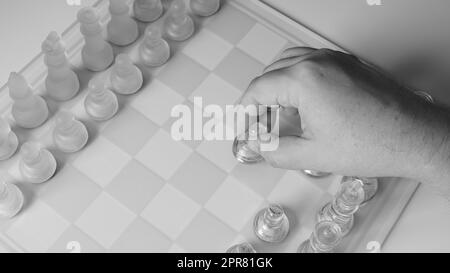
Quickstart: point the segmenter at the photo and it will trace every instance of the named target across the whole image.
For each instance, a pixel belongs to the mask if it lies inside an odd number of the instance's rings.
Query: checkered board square
[[[171,136],[171,108],[181,103],[192,109],[200,106],[193,100],[194,96],[203,98],[203,103],[223,105],[235,103],[253,79],[288,46],[305,45],[330,48],[331,44],[256,0],[242,1],[226,0],[218,13],[208,18],[195,17],[197,30],[192,38],[182,43],[171,42],[172,56],[168,63],[157,69],[143,66],[138,58],[137,49],[141,39],[129,47],[115,49],[116,53],[127,52],[143,71],[146,85],[136,94],[128,97],[119,96],[120,112],[108,122],[98,123],[88,119],[82,106],[86,84],[95,74],[84,70],[80,57],[82,39],[77,26],[67,32],[70,63],[77,67],[83,88],[77,98],[57,106],[72,111],[87,125],[91,138],[85,149],[76,154],[57,156],[59,167],[54,179],[40,185],[21,183],[17,168],[17,155],[7,162],[0,162],[0,167],[7,173],[6,177],[22,189],[27,201],[21,213],[11,220],[0,220],[0,251],[35,252],[184,252],[223,252],[233,244],[245,240],[251,242],[258,251],[294,252],[300,243],[308,237],[313,229],[316,211],[326,202],[330,200],[340,182],[340,177],[334,176],[318,179],[308,177],[301,172],[275,169],[264,163],[250,166],[240,164],[232,157],[230,141],[174,141]],[[342,251],[364,251],[367,238],[383,242],[412,193],[415,183],[399,183],[394,188],[393,183],[381,183],[379,195],[357,215],[357,224],[342,246]],[[291,224],[291,230],[285,242],[273,246],[257,239],[252,230],[254,215],[270,203],[279,203],[285,208]],[[37,139],[54,152],[51,136],[53,117],[44,126],[34,131],[17,130],[20,139]],[[40,58],[23,72],[41,93],[46,69]],[[96,4],[102,15],[107,13],[108,1],[104,0]],[[10,117],[9,108],[1,106],[3,116]],[[397,199],[389,198],[389,192],[398,192]],[[0,102],[7,101],[2,90]],[[139,23],[141,32],[147,25]]]

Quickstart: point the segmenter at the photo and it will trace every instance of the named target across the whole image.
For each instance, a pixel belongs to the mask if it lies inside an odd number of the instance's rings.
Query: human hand
[[[288,116],[289,120],[301,119],[297,134],[280,135],[279,146],[276,151],[261,151],[262,156],[273,166],[288,169],[312,169],[345,175],[373,177],[393,176],[419,178],[418,170],[423,170],[428,166],[430,170],[435,169],[433,161],[440,146],[445,140],[449,131],[439,131],[442,123],[449,124],[448,112],[440,111],[399,84],[350,55],[326,49],[317,50],[312,48],[299,47],[285,50],[278,61],[267,67],[265,73],[253,81],[241,99],[241,105],[278,105],[282,107],[281,115]],[[448,115],[445,120],[435,117]]]

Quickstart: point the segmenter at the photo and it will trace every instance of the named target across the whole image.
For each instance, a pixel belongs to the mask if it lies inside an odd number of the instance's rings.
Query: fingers
[[[317,49],[306,47],[297,47],[295,48],[291,48],[286,50],[280,55],[279,59],[267,67],[266,67],[264,71],[265,73],[276,70],[289,67],[294,65],[302,61],[308,57],[310,53],[317,51],[315,50]]]
[[[264,72],[266,73],[272,71],[290,67],[297,64],[301,62],[309,57],[309,54],[305,54],[307,55],[300,55],[302,56],[288,58],[277,61],[265,68]]]
[[[298,170],[302,168],[308,160],[309,154],[308,142],[300,137],[294,136],[285,136],[278,138],[278,144],[276,149],[272,151],[264,151],[262,144],[260,144],[261,149],[260,153],[268,163],[272,166],[277,168],[290,169],[294,169]],[[277,136],[273,134],[270,134],[270,138],[274,141]],[[264,139],[264,135],[260,138]]]
[[[315,48],[307,47],[293,47],[295,48],[290,48],[285,50],[279,57],[279,60],[289,58],[296,57],[308,54],[313,52],[317,50]]]
[[[275,106],[292,107],[298,108],[298,100],[291,96],[288,86],[289,82],[286,78],[287,77],[285,71],[281,69],[268,72],[252,81],[247,90],[240,99],[239,103],[244,106],[253,105]],[[260,107],[260,111],[264,111],[266,110]]]

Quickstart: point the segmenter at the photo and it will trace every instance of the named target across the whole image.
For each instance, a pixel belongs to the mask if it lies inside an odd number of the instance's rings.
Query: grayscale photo
[[[180,272],[238,270],[244,269],[268,272],[288,263],[293,265],[307,253],[359,253],[375,254],[398,253],[450,253],[450,9],[450,2],[438,0],[117,0],[0,0],[0,209],[0,253],[116,253],[146,253],[153,262]]]

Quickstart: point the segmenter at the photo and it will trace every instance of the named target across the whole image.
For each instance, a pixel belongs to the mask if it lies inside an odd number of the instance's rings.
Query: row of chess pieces
[[[133,5],[133,18],[130,14],[130,6],[124,0],[109,0],[110,19],[106,27],[107,39],[103,37],[104,28],[100,22],[99,11],[92,7],[82,8],[78,13],[77,18],[80,25],[80,31],[85,41],[81,54],[84,67],[93,72],[103,71],[113,65],[108,76],[95,77],[89,81],[87,94],[84,100],[84,108],[89,117],[96,121],[105,121],[111,119],[119,111],[117,94],[130,95],[139,91],[143,84],[142,71],[134,64],[129,56],[125,54],[114,55],[111,43],[117,46],[126,46],[136,42],[139,34],[137,20],[146,23],[154,22],[164,15],[164,7],[161,0],[134,0]],[[194,34],[194,22],[192,16],[211,16],[220,9],[220,0],[190,0],[188,8],[185,0],[173,0],[164,19],[162,28],[150,23],[146,29],[142,42],[139,46],[139,55],[144,64],[151,67],[161,66],[169,60],[171,54],[169,45],[165,38],[178,42],[188,40]],[[80,81],[68,60],[65,47],[60,36],[55,32],[51,32],[42,44],[42,49],[47,72],[45,83],[46,93],[51,99],[61,102],[73,99],[80,90]],[[13,71],[8,80],[9,94],[13,102],[11,114],[16,126],[27,129],[33,129],[41,126],[48,120],[49,112],[46,100],[35,92],[23,76]],[[53,154],[39,143],[32,141],[27,141],[20,146],[19,170],[24,182],[41,183],[48,181],[55,175],[57,163]],[[64,153],[75,153],[84,148],[89,139],[87,127],[69,111],[59,111],[56,116],[52,135],[55,146]],[[0,181],[0,218],[11,218],[20,211],[24,203],[24,197],[20,189],[14,184]],[[15,154],[19,147],[19,140],[8,121],[0,116],[0,160],[7,160]]]
[[[316,224],[313,232],[309,238],[300,244],[298,251],[300,253],[324,253],[333,252],[338,246],[343,238],[350,232],[353,227],[354,221],[354,216],[357,211],[374,197],[378,189],[378,180],[374,178],[350,177],[343,177],[338,190],[333,199],[322,207],[316,215]],[[263,241],[267,243],[280,243],[285,239],[289,232],[289,220],[282,207],[276,204],[272,204],[258,213],[254,220],[253,230],[256,236]],[[267,132],[267,127],[259,122],[250,126],[242,136],[236,137],[232,149],[236,160],[243,164],[256,164],[265,160],[260,153],[259,141],[250,141],[257,139],[261,133]],[[255,248],[248,242],[244,242],[233,246],[226,251],[229,253],[256,253]],[[320,178],[331,175],[330,173],[308,170],[302,170],[301,172],[311,177]]]
[[[334,253],[344,237],[348,235],[353,227],[355,214],[359,209],[373,198],[377,191],[378,187],[378,180],[373,178],[344,177],[341,183],[338,191],[332,200],[324,205],[318,212],[316,216],[316,223],[313,231],[309,238],[302,242],[296,251],[299,253]],[[270,204],[268,207],[258,212],[254,220],[253,231],[258,238],[266,243],[280,243],[285,240],[289,232],[289,220],[282,207],[277,204]],[[255,248],[248,242],[244,242],[232,246],[225,252],[230,253],[256,253]]]

